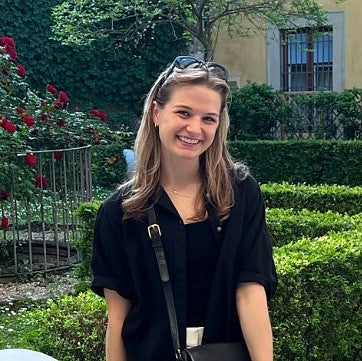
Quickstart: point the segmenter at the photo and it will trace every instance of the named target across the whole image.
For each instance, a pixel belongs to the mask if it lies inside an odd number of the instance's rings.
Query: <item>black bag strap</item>
[[[153,204],[147,211],[149,224],[148,229],[148,235],[152,241],[152,245],[155,252],[161,280],[162,281],[165,298],[168,314],[173,344],[176,360],[182,360],[178,329],[177,320],[173,295],[170,280],[169,274],[164,251],[161,236],[161,232],[160,227],[157,222],[157,218],[155,212]]]

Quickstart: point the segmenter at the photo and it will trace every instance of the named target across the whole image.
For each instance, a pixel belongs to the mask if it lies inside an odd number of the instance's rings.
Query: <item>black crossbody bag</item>
[[[149,236],[152,241],[153,248],[155,252],[165,297],[173,343],[173,347],[176,361],[251,361],[250,356],[241,343],[217,343],[205,344],[181,350],[180,345],[176,314],[173,295],[165,256],[161,236],[161,232],[159,224],[157,222],[155,211],[152,205],[148,210],[148,222],[149,220],[148,232]]]

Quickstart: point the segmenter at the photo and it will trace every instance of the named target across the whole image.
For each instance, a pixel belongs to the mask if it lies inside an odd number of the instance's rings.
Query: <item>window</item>
[[[333,90],[333,31],[331,27],[324,27],[317,30],[306,27],[295,31],[285,30],[280,30],[281,72],[280,70],[281,80],[281,87],[283,91],[287,92],[323,90]]]

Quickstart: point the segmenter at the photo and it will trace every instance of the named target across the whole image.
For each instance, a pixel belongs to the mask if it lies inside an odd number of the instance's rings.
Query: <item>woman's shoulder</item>
[[[236,163],[231,170],[231,177],[234,187],[236,191],[242,191],[256,194],[253,192],[259,193],[260,187],[258,182],[250,172],[247,166],[241,163]]]
[[[122,210],[122,205],[123,201],[129,194],[131,190],[131,188],[129,184],[125,183],[120,186],[107,197],[102,203],[101,208],[104,210],[108,210],[121,212]]]

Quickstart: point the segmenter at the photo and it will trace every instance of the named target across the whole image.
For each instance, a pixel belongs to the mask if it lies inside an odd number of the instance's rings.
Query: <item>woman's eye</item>
[[[216,119],[212,117],[206,117],[203,119],[207,122],[213,123],[218,121],[216,120],[218,119]]]
[[[185,111],[181,111],[181,110],[177,112],[181,117],[185,117],[184,118],[189,116],[189,112]]]

